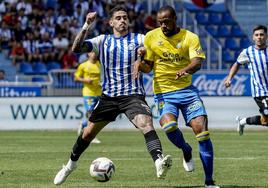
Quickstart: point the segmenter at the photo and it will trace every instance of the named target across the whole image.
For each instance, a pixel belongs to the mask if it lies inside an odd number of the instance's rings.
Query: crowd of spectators
[[[147,14],[143,4],[136,0],[50,0],[0,0],[0,50],[5,51],[11,57],[13,65],[17,65],[24,60],[31,63],[40,62],[47,63],[51,61],[55,61],[60,63],[63,69],[75,68],[78,62],[81,62],[82,56],[72,53],[70,49],[75,36],[84,23],[86,14],[90,11],[96,11],[98,16],[96,23],[90,37],[105,33],[109,33],[108,18],[107,14],[111,8],[118,4],[125,5],[129,11],[130,29],[133,32],[145,33],[150,30],[156,27],[156,13],[154,10],[151,14]]]

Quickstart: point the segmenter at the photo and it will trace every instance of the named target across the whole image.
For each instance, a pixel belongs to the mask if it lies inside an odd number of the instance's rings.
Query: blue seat
[[[25,74],[33,74],[34,72],[31,64],[27,62],[21,62],[19,68],[19,72]]]
[[[222,14],[222,22],[223,24],[227,24],[231,25],[236,24],[236,22],[233,18],[231,14],[228,12],[226,12]]]
[[[220,37],[226,37],[230,36],[230,31],[228,27],[224,25],[222,25],[218,27],[217,32],[217,36]]]
[[[46,79],[43,77],[32,77],[32,82],[46,82]]]
[[[61,69],[61,65],[59,63],[55,62],[49,62],[46,67],[47,67],[48,72],[50,70],[58,69]]]
[[[223,62],[234,62],[235,60],[233,56],[230,51],[227,50],[223,51],[223,55],[222,53],[223,57],[222,55]]]
[[[215,27],[211,25],[207,26],[206,25],[206,29],[212,36],[216,36],[217,35],[217,31]]]
[[[234,57],[236,59],[237,59],[241,52],[241,50],[237,50],[236,52],[235,50]]]
[[[218,25],[222,24],[222,19],[221,14],[215,13],[210,13],[208,17],[208,20],[210,24],[213,24],[216,25],[214,24]]]
[[[204,13],[200,12],[196,14],[195,17],[198,23],[201,24],[205,25],[209,23],[208,20],[208,18]]]
[[[246,48],[250,46],[251,44],[250,40],[246,37],[242,38],[240,40],[240,47],[242,48]]]
[[[240,25],[233,25],[231,29],[231,32],[232,36],[237,37],[245,37],[245,34],[244,33],[239,26]]]
[[[200,39],[200,43],[203,50],[206,50],[207,49],[207,45],[206,38],[202,37]]]
[[[36,62],[35,64],[34,62],[33,69],[34,73],[37,74],[47,74],[48,72],[45,64],[41,62]]]
[[[224,49],[225,48],[229,48],[227,49],[235,50],[240,49],[240,47],[234,38],[227,38],[225,41]]]

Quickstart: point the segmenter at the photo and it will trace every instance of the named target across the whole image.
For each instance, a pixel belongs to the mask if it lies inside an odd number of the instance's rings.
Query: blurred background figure
[[[96,53],[92,51],[92,52],[88,53],[88,60],[87,60],[79,65],[75,73],[75,81],[80,82],[83,84],[82,95],[83,95],[85,110],[86,108],[86,119],[85,119],[79,123],[78,131],[78,135],[80,135],[83,131],[83,130],[87,125],[87,120],[91,114],[95,106],[99,100],[99,96],[101,95],[101,77],[100,75],[101,71],[101,67],[100,63],[97,59],[97,57]],[[94,143],[102,143],[96,138],[91,142]]]
[[[2,69],[0,69],[0,84],[3,84],[8,83],[8,80],[6,80],[5,75],[5,71]]]

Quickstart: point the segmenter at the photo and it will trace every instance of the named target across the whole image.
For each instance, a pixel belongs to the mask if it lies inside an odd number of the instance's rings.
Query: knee
[[[261,118],[261,125],[266,126],[268,126],[268,117],[264,116],[266,117]]]
[[[144,115],[139,115],[135,117],[133,122],[136,127],[137,128],[145,134],[146,133],[152,130],[154,130],[153,124],[152,122],[152,118],[150,116]]]
[[[196,135],[197,142],[198,141],[201,142],[199,141],[209,140],[210,139],[210,135],[209,131],[204,131]]]
[[[191,120],[190,125],[192,128],[195,134],[196,135],[197,135],[203,132],[208,130],[207,123],[207,118],[203,116],[200,116],[196,118]]]
[[[178,125],[176,121],[170,121],[162,125],[162,129],[167,133],[171,132],[177,129],[178,127]]]

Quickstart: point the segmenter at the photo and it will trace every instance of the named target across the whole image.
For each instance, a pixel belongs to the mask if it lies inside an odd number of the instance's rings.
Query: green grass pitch
[[[192,132],[187,129],[183,130],[186,140],[193,146],[193,154],[196,165],[195,171],[187,174],[182,167],[182,153],[175,148],[167,139],[162,131],[158,130],[159,135],[165,154],[170,154],[173,158],[173,164],[172,168],[167,175],[166,179],[160,180],[156,178],[154,165],[150,157],[145,148],[143,136],[137,131],[104,131],[100,133],[98,137],[102,142],[101,144],[92,144],[90,148],[83,154],[78,163],[78,167],[60,187],[85,188],[93,187],[122,188],[134,187],[137,188],[193,188],[203,187],[203,172],[198,152],[198,145]],[[75,131],[0,131],[0,188],[51,188],[56,187],[53,183],[53,178],[63,164],[67,162],[73,144],[77,137]],[[262,131],[246,130],[244,135],[240,136],[234,131],[211,130],[211,137],[214,144],[214,177],[217,183],[223,188],[249,188],[268,187],[268,133],[266,130]],[[116,169],[116,173],[111,181],[104,183],[100,183],[93,180],[89,175],[88,170],[91,161],[100,156],[104,156],[109,158],[114,162]]]

